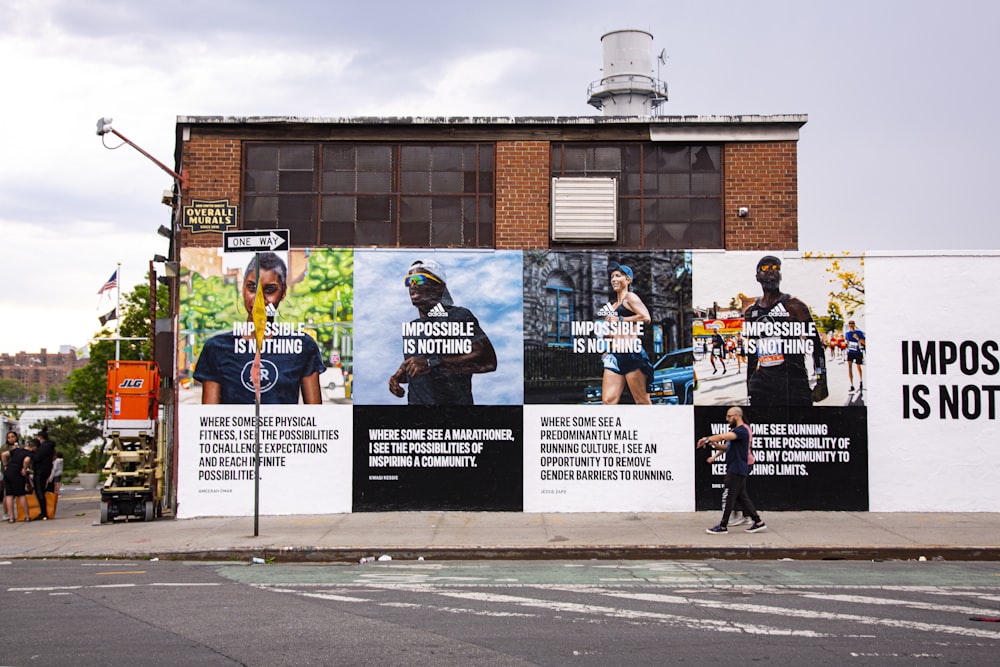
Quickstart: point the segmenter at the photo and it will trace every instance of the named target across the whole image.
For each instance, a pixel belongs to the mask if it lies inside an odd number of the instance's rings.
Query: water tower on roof
[[[605,116],[655,116],[655,109],[667,100],[667,84],[654,76],[653,67],[652,44],[653,34],[639,30],[617,30],[604,34],[601,39],[603,51],[603,77],[600,81],[591,83],[588,88],[589,104],[601,110]],[[663,61],[662,52],[658,60]]]

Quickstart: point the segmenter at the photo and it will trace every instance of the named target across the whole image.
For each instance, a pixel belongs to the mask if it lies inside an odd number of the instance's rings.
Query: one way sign
[[[224,231],[224,252],[254,252],[284,250],[289,249],[289,230],[285,229],[277,230],[258,230]]]

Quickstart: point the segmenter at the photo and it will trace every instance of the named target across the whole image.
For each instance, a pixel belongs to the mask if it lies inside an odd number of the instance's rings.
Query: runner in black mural
[[[472,374],[496,371],[497,359],[492,343],[470,310],[454,305],[447,286],[445,269],[435,260],[416,260],[411,266],[404,280],[412,303],[417,308],[419,317],[403,325],[404,360],[397,370],[388,380],[389,391],[397,397],[406,395],[410,405],[473,405]],[[409,385],[409,395],[403,387],[404,383]]]
[[[765,256],[757,263],[756,278],[763,290],[763,295],[745,311],[743,329],[747,344],[747,376],[748,404],[755,406],[783,405],[788,406],[807,406],[828,397],[825,357],[821,339],[807,305],[797,298],[780,291],[781,273],[781,260],[773,256]],[[811,388],[806,360],[807,355],[812,356],[816,385]]]

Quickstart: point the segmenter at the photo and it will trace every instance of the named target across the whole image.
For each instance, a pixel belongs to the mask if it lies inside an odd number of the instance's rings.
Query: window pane
[[[710,198],[712,199],[691,199],[691,219],[695,221],[715,222],[721,225],[722,217],[722,207],[720,199]]]
[[[585,171],[586,165],[586,149],[582,147],[572,146],[566,146],[564,150],[564,172],[568,174],[581,173]]]
[[[620,181],[620,195],[624,196],[641,194],[641,179],[640,174],[636,172],[637,173],[626,173]]]
[[[275,170],[265,170],[257,169],[246,171],[246,183],[245,187],[248,192],[265,192],[272,193],[278,191],[278,172]]]
[[[296,145],[298,144],[285,144],[280,147],[279,158],[279,169],[284,170],[311,170],[315,167],[314,162],[314,146],[310,144]]]
[[[491,144],[480,144],[478,148],[479,158],[479,169],[483,171],[495,171],[494,148]],[[471,164],[467,166],[472,166]]]
[[[406,197],[400,197],[400,223],[429,223],[431,219],[431,200],[428,198]]]
[[[277,219],[278,203],[278,197],[273,197],[247,196],[244,213],[244,221],[264,221],[275,222]]]
[[[457,198],[441,197],[433,197],[432,200],[431,220],[436,224],[441,223],[460,222],[462,218],[461,211],[461,199]]]
[[[691,219],[691,208],[693,199],[672,199],[670,200],[661,200],[661,205],[660,209],[663,220],[686,222]]]
[[[354,224],[351,222],[323,222],[320,226],[320,244],[334,246],[349,247],[354,245]]]
[[[361,144],[356,146],[357,158],[356,169],[367,171],[391,171],[392,167],[392,150],[390,146]]]
[[[297,243],[311,245],[316,243],[314,228],[316,198],[311,196],[281,196],[278,201],[278,221],[281,227],[299,230],[299,237],[294,231],[290,235],[290,241],[293,245]],[[303,224],[307,227],[309,232],[303,236]]]
[[[391,192],[391,174],[388,172],[361,172],[357,174],[357,184],[358,192],[373,193],[387,193]]]
[[[328,196],[322,198],[322,220],[325,222],[349,222],[353,224],[356,218],[356,202],[354,197],[336,196]]]
[[[623,237],[622,243],[627,246],[641,247],[642,243],[642,238],[641,233],[642,227],[641,214],[641,200],[637,199],[625,199],[619,208],[622,222],[621,231]]]
[[[359,222],[376,221],[391,221],[390,213],[391,209],[389,198],[382,196],[359,196],[357,199],[357,219]]]
[[[430,171],[432,167],[431,160],[432,151],[430,147],[424,146],[403,146],[400,150],[400,163],[402,171]]]
[[[696,223],[691,225],[691,247],[696,248],[717,248],[722,246],[721,222],[714,223]]]
[[[465,191],[464,186],[464,174],[461,172],[438,172],[436,171],[432,173],[431,184],[431,191],[437,193],[460,193]]]
[[[310,246],[315,246],[317,242],[317,228],[313,220],[311,219],[297,219],[290,222],[282,221],[283,227],[289,228],[289,240],[291,245]]]
[[[644,193],[648,195],[685,195],[689,194],[690,188],[690,175],[686,173],[663,173],[658,175],[657,180],[657,191]]]
[[[284,192],[314,192],[314,172],[310,171],[283,171],[279,173],[279,191]]]
[[[246,148],[246,154],[247,168],[253,170],[276,170],[278,167],[278,147],[275,145],[248,145]]]
[[[479,193],[488,193],[492,194],[494,191],[494,172],[480,172],[479,185]]]
[[[494,237],[495,239],[495,225],[491,223],[480,223],[479,227],[479,234],[478,241],[474,241],[471,237],[466,239],[466,247],[492,248],[495,246]]]
[[[716,146],[704,146],[700,147],[692,147],[691,157],[692,165],[692,170],[699,171],[712,171],[720,169],[720,147]]]
[[[407,246],[426,246],[431,245],[431,226],[429,221],[425,217],[424,221],[401,222],[399,227],[400,231],[400,245]]]
[[[463,168],[463,147],[454,146],[437,146],[432,149],[432,162],[434,171],[461,171]]]
[[[691,175],[691,193],[703,195],[718,195],[721,191],[721,173],[696,173]]]
[[[422,194],[431,192],[431,181],[429,172],[403,172],[401,176],[400,192],[405,193]]]
[[[325,170],[348,170],[353,171],[355,168],[355,155],[357,150],[352,146],[333,145],[335,146],[326,146],[323,153],[324,167]]]
[[[356,228],[356,245],[362,245],[396,246],[396,241],[393,237],[391,223],[387,222],[367,222],[363,223],[359,223]]]
[[[355,192],[357,187],[356,184],[358,174],[352,171],[338,171],[336,172],[324,172],[322,190],[325,192]]]
[[[608,146],[604,147],[599,147],[595,149],[594,162],[593,169],[600,171],[620,171],[622,163],[621,150],[618,146]]]
[[[462,226],[460,222],[453,222],[443,223],[435,221],[432,230],[431,244],[436,247],[441,246],[462,246]]]

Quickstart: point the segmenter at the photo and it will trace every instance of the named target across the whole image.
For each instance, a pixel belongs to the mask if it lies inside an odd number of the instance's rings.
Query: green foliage
[[[105,415],[107,361],[115,359],[116,345],[114,340],[102,340],[91,344],[88,364],[82,368],[74,370],[69,376],[65,385],[65,394],[76,406],[78,416],[81,421],[95,427],[103,423]],[[120,360],[137,360],[150,359],[150,337],[153,326],[149,318],[150,292],[148,282],[135,287],[131,292],[122,295],[120,311],[120,322],[119,333],[121,337],[136,338],[146,338],[142,340],[120,341]],[[157,317],[168,317],[168,291],[166,286],[158,286],[156,293]],[[113,333],[101,331],[94,337],[108,339],[114,337]]]
[[[820,332],[825,333],[836,331],[840,331],[843,327],[845,321],[843,315],[840,305],[834,301],[829,301],[827,315],[823,317],[818,317],[813,312],[813,318]]]
[[[101,436],[101,430],[91,425],[81,422],[78,418],[70,416],[62,416],[35,422],[31,427],[32,431],[47,428],[51,440],[55,443],[57,451],[63,455],[64,463],[64,469],[68,471],[77,471],[81,469],[84,460],[83,447]],[[101,450],[99,446],[94,450]]]
[[[89,473],[100,473],[103,467],[104,462],[103,447],[94,447],[83,461],[82,472]]]
[[[13,401],[25,399],[28,395],[28,390],[23,383],[15,379],[4,378],[0,380],[0,401]]]
[[[23,413],[23,409],[17,407],[17,405],[13,403],[9,404],[0,403],[0,415],[7,417],[16,421],[19,421]]]

